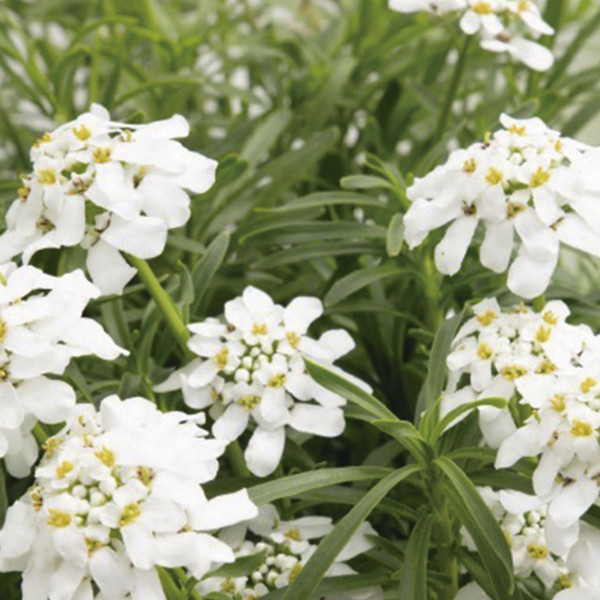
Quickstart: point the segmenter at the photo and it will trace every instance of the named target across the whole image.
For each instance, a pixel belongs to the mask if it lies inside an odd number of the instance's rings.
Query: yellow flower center
[[[104,465],[110,468],[114,467],[115,461],[115,457],[113,452],[105,446],[103,446],[101,451],[96,451],[95,455]]]
[[[494,13],[492,7],[488,2],[480,1],[473,5],[472,8],[473,12],[480,15],[486,15]]]
[[[130,503],[125,506],[122,514],[119,520],[119,525],[122,527],[129,524],[133,523],[141,514],[141,509],[139,503]]]
[[[510,134],[515,134],[521,136],[525,135],[526,131],[526,129],[525,125],[522,125],[512,124],[509,129]],[[527,0],[524,1],[527,2]]]
[[[557,369],[556,365],[549,360],[544,360],[539,366],[536,370],[537,375],[538,374],[548,374],[553,372]]]
[[[242,396],[244,397],[239,398],[237,402],[244,408],[247,410],[252,410],[260,403],[261,399],[259,396],[255,395]]]
[[[269,387],[280,388],[278,387],[283,387],[284,384],[286,379],[286,375],[283,373],[279,373],[270,378],[267,384]]]
[[[563,412],[566,406],[565,396],[561,394],[557,394],[551,399],[550,404],[551,408],[557,412]]]
[[[292,567],[290,574],[289,579],[290,584],[294,582],[302,569],[302,565],[298,562]]]
[[[534,558],[539,560],[544,559],[548,556],[548,551],[546,547],[532,543],[527,546],[527,551],[530,557]]]
[[[93,154],[93,158],[95,162],[100,163],[105,163],[109,161],[111,156],[111,148],[105,148],[99,147],[94,149]]]
[[[56,474],[59,479],[63,479],[67,474],[73,471],[74,467],[74,465],[68,461],[63,461],[56,469]]]
[[[490,311],[487,311],[486,313],[477,316],[477,320],[483,325],[485,326],[489,326],[497,316],[494,312]]]
[[[38,183],[45,185],[51,185],[56,183],[56,174],[54,169],[48,168],[50,169],[41,169],[38,173]]]
[[[564,574],[560,575],[557,581],[557,585],[558,589],[562,590],[563,589],[568,589],[573,587],[573,582],[571,576],[568,574]]]
[[[493,353],[493,351],[488,344],[484,343],[481,343],[478,348],[477,352],[478,356],[483,360],[486,360],[492,357]]]
[[[221,591],[225,593],[226,594],[230,594],[232,595],[236,593],[236,588],[235,584],[232,579],[228,577],[221,584]]]
[[[582,382],[580,387],[582,392],[584,393],[588,393],[597,383],[597,382],[594,378],[588,377]]]
[[[33,147],[37,148],[38,147],[43,143],[51,142],[52,138],[50,134],[51,133],[45,132],[40,139],[36,140],[33,145]]]
[[[72,519],[71,515],[65,512],[53,509],[49,509],[50,515],[47,520],[47,524],[53,527],[59,528],[63,528],[68,527],[71,523]]]
[[[74,134],[80,141],[84,141],[90,137],[91,135],[91,131],[83,124],[79,127],[74,127],[72,130]]]
[[[573,424],[571,428],[571,434],[576,437],[590,437],[594,432],[594,430],[590,423],[584,421],[574,420]]]
[[[90,538],[85,538],[85,542],[87,549],[88,556],[90,556],[95,552],[105,546],[104,545],[104,544],[98,540],[97,540]]]
[[[153,470],[147,467],[139,466],[136,471],[136,474],[138,478],[146,487],[150,487],[152,481],[155,475]]]
[[[503,178],[503,174],[500,170],[493,168],[495,167],[490,167],[486,176],[486,181],[492,185],[495,185],[501,183]]]
[[[256,324],[256,322],[253,326],[252,330],[252,334],[255,335],[266,335],[267,331],[267,327],[266,324]]]
[[[547,183],[550,178],[550,172],[546,171],[541,167],[537,167],[539,168],[532,174],[530,184],[532,188],[539,187]]]
[[[517,215],[525,210],[525,206],[524,205],[512,202],[509,202],[507,206],[507,218],[510,219],[514,218]]]
[[[293,541],[302,541],[302,537],[298,528],[294,528],[287,530],[284,534],[285,537]]]
[[[286,338],[288,342],[292,348],[297,349],[298,346],[300,342],[300,337],[297,333],[293,332],[286,332]]]
[[[465,161],[462,168],[464,172],[468,173],[472,173],[476,170],[477,164],[475,158],[471,158],[466,160]]]
[[[223,347],[215,356],[214,359],[217,365],[220,369],[224,369],[226,366],[228,361],[229,351],[227,347]]]
[[[547,311],[543,313],[543,319],[547,324],[552,325],[556,325],[558,321],[558,320],[555,314],[551,311]]]
[[[539,343],[543,343],[547,342],[550,338],[551,334],[551,329],[550,327],[540,326],[536,334],[536,339]]]
[[[509,365],[501,370],[501,375],[507,379],[513,380],[523,376],[528,373],[526,368],[515,365]]]

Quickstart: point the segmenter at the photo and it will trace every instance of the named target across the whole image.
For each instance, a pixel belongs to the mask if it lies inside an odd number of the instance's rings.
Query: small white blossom
[[[271,591],[285,587],[292,583],[317,548],[313,541],[326,536],[333,528],[332,520],[328,517],[310,516],[288,521],[282,520],[273,505],[265,505],[260,508],[259,516],[244,524],[221,531],[220,538],[228,543],[234,551],[236,558],[265,553],[264,563],[249,575],[240,577],[208,577],[196,587],[200,594],[219,592],[233,596],[238,593],[241,600],[255,600],[267,595]],[[369,550],[373,545],[368,536],[377,534],[369,524],[365,522],[337,557],[327,573],[329,577],[356,573],[344,562]],[[383,593],[380,588],[375,587],[355,591],[327,595],[324,600],[383,600]]]
[[[481,265],[497,273],[503,273],[509,266],[507,286],[516,294],[525,298],[535,298],[546,290],[557,263],[561,243],[596,256],[600,256],[600,214],[596,208],[597,198],[591,179],[595,155],[586,156],[589,148],[550,129],[539,119],[516,120],[502,114],[501,121],[503,127],[483,143],[453,152],[445,164],[436,168],[423,178],[417,178],[406,194],[414,202],[405,216],[405,238],[410,248],[418,246],[432,230],[449,224],[444,237],[435,250],[436,267],[444,274],[453,275],[458,272],[479,224],[483,225],[485,234],[479,252]],[[511,262],[515,233],[521,241],[516,258]]]
[[[94,283],[105,293],[120,293],[135,272],[122,256],[122,252],[144,259],[158,256],[164,248],[168,230],[185,225],[190,215],[188,192],[203,193],[211,187],[215,179],[216,162],[186,148],[174,139],[189,135],[189,125],[182,115],[144,125],[128,125],[111,121],[108,111],[95,103],[89,112],[43,136],[31,149],[32,173],[24,177],[18,197],[6,214],[7,230],[0,238],[0,260],[7,260],[21,253],[25,263],[40,249],[81,245],[87,252],[87,267]]]
[[[199,579],[215,564],[234,561],[234,554],[228,545],[207,533],[256,516],[258,512],[245,490],[207,500],[200,484],[214,479],[218,468],[217,459],[224,449],[222,441],[204,439],[206,432],[197,426],[198,418],[176,412],[160,413],[154,404],[142,398],[131,398],[122,402],[116,395],[104,399],[98,411],[91,405],[78,405],[76,416],[61,433],[47,441],[45,456],[36,470],[34,483],[28,494],[10,508],[0,538],[0,569],[4,571],[23,571],[22,600],[54,599],[75,600],[94,597],[97,588],[104,599],[129,597],[133,600],[166,600],[154,566],[183,567]]]
[[[226,303],[223,322],[213,318],[188,326],[194,335],[188,345],[199,358],[158,386],[156,391],[167,391],[182,388],[186,405],[196,409],[210,408],[210,413],[215,421],[212,431],[217,438],[229,441],[237,439],[254,422],[256,426],[244,454],[250,471],[259,476],[265,476],[273,472],[280,461],[284,446],[286,426],[310,434],[328,437],[340,436],[345,426],[343,410],[345,400],[316,383],[306,371],[303,357],[308,357],[334,369],[333,362],[354,348],[354,344],[348,333],[342,330],[329,330],[316,341],[307,335],[308,326],[322,314],[322,304],[317,298],[297,297],[285,308],[277,304],[265,293],[253,287],[247,287],[242,296]]]
[[[91,354],[107,360],[113,360],[124,351],[116,345],[98,323],[81,315],[90,300],[99,296],[99,290],[88,281],[80,270],[57,277],[47,275],[38,269],[30,266],[17,267],[13,262],[0,266],[0,457],[4,457],[9,471],[14,476],[26,476],[38,455],[37,445],[31,433],[36,421],[50,424],[63,422],[69,418],[75,406],[75,391],[63,381],[52,379],[46,375],[61,375],[73,357]]]
[[[389,7],[397,12],[410,13],[424,11],[436,15],[457,14],[462,31],[467,35],[479,35],[481,48],[494,52],[505,52],[534,70],[543,71],[550,69],[554,62],[554,56],[548,48],[528,38],[536,39],[543,35],[554,35],[554,29],[543,20],[537,4],[532,0],[389,0]]]

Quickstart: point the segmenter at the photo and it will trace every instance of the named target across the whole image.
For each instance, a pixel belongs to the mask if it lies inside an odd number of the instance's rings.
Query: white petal
[[[217,418],[213,426],[212,431],[214,437],[228,441],[236,440],[245,430],[248,424],[249,416],[249,411],[236,403],[233,403],[228,406],[223,414]]]
[[[93,354],[105,360],[113,360],[126,351],[116,345],[112,339],[104,330],[100,324],[93,320],[88,318],[81,318],[65,327],[61,333],[61,337],[64,342],[75,347],[76,355]]]
[[[87,260],[87,267],[93,282],[99,287],[103,294],[120,294],[125,286],[136,274],[136,270],[128,264],[117,249],[102,240],[98,240],[88,251]]]
[[[150,531],[144,526],[134,523],[121,528],[121,532],[127,553],[127,554],[134,566],[141,569],[149,569],[156,563],[157,555],[154,543],[154,539]]]
[[[129,221],[124,220],[113,214],[110,225],[101,235],[102,240],[122,251],[143,259],[152,258],[159,255],[164,250],[167,234],[167,228],[161,220],[154,217],[147,217],[141,216]]]
[[[556,525],[562,528],[570,526],[578,520],[594,503],[598,496],[598,485],[592,480],[584,479],[569,485],[561,491],[558,497],[551,502],[549,509],[549,516]]]
[[[555,228],[557,235],[561,242],[566,244],[572,247],[600,258],[600,235],[595,234],[586,223],[583,218],[578,215],[572,213],[566,215],[558,224]]]
[[[527,253],[528,252],[522,246],[517,257],[511,266],[508,273],[507,284],[508,288],[514,293],[524,298],[531,299],[543,294],[549,284],[558,259],[558,254],[545,260],[537,260]]]
[[[90,572],[94,580],[97,584],[101,592],[108,598],[125,596],[130,591],[130,568],[120,560],[116,553],[111,549],[105,547],[94,552],[91,557],[89,563]]]
[[[243,489],[234,493],[217,496],[207,502],[197,514],[191,525],[195,530],[206,531],[215,530],[255,518],[258,514],[258,509],[254,503],[250,500],[247,490]]]
[[[461,265],[468,248],[470,244],[478,222],[477,217],[464,216],[455,220],[448,228],[441,242],[436,246],[435,253],[435,264],[440,272],[447,275],[453,275],[457,273]]]
[[[273,472],[280,462],[285,442],[285,428],[281,427],[273,430],[267,430],[258,426],[251,438],[244,454],[247,465],[250,471],[255,475],[261,477],[265,477]]]
[[[302,334],[306,333],[311,323],[322,315],[323,309],[322,303],[318,298],[310,297],[297,297],[288,304],[284,311],[284,323],[287,330]]]
[[[509,221],[506,221],[487,225],[485,236],[480,248],[480,260],[482,265],[497,273],[502,273],[507,269],[511,256],[513,244],[513,224]]]
[[[165,596],[163,591],[157,571],[155,569],[145,570],[135,569],[133,573],[133,588],[131,592],[131,600],[165,600]]]
[[[480,19],[473,11],[469,10],[463,16],[460,21],[460,26],[463,32],[468,35],[472,35],[477,32],[480,28],[481,23]]]
[[[85,570],[82,566],[78,566],[69,562],[65,561],[51,574],[49,583],[49,600],[71,600],[85,574]]]
[[[45,423],[59,423],[67,420],[72,414],[75,406],[76,398],[74,390],[65,382],[54,380],[42,376],[23,382],[19,387],[19,394],[25,406],[36,418]]]
[[[325,437],[337,437],[343,433],[345,426],[344,414],[341,409],[329,408],[314,405],[297,403],[291,411],[290,426],[299,431]]]
[[[168,178],[158,175],[154,175],[150,173],[144,177],[138,189],[143,198],[143,210],[146,215],[161,219],[169,229],[182,226],[189,220],[190,214],[190,200],[186,192],[179,187],[173,184]]]

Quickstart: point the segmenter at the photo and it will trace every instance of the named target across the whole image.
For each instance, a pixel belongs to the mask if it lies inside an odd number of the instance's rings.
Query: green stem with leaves
[[[438,140],[445,132],[452,107],[458,93],[465,70],[469,48],[473,37],[466,35],[464,39],[452,76],[450,83],[445,96],[434,133],[433,138],[434,142]]]
[[[162,313],[171,331],[186,355],[190,354],[187,344],[190,338],[190,334],[182,317],[175,303],[171,297],[163,288],[158,281],[154,273],[146,261],[129,255],[127,257],[130,263],[137,271],[139,276]]]
[[[425,312],[424,321],[432,332],[436,332],[444,318],[440,290],[440,276],[435,265],[433,257],[428,254],[425,258],[423,266],[424,293],[425,297]]]
[[[242,477],[246,478],[251,477],[251,474],[247,467],[240,445],[237,441],[233,441],[226,447],[226,455],[230,463],[233,474],[238,477]]]

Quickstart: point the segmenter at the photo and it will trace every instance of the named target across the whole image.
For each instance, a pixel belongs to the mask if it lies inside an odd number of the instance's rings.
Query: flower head
[[[7,230],[0,238],[0,260],[7,260],[22,252],[25,263],[40,249],[80,245],[87,250],[87,267],[94,282],[104,293],[119,293],[135,273],[120,253],[125,252],[140,258],[152,258],[161,253],[164,247],[168,230],[185,224],[190,216],[188,190],[195,193],[205,192],[214,182],[216,162],[187,149],[174,139],[189,135],[189,125],[181,115],[144,125],[128,125],[111,121],[108,111],[95,103],[89,112],[43,136],[31,150],[32,172],[24,177],[18,197],[7,212]]]
[[[526,298],[536,297],[545,291],[557,264],[561,242],[595,256],[600,256],[600,221],[596,213],[594,191],[588,184],[590,167],[587,147],[550,129],[540,119],[517,120],[502,114],[502,128],[483,144],[474,144],[466,149],[453,152],[446,163],[413,184],[406,193],[413,202],[405,217],[406,239],[411,248],[420,244],[432,230],[449,224],[444,237],[435,250],[435,263],[443,274],[455,275],[458,271],[480,222],[486,232],[479,253],[482,266],[501,274],[510,266],[507,285],[514,293]],[[521,241],[516,258],[511,262],[515,233]]]
[[[554,35],[554,29],[544,21],[535,0],[389,0],[390,8],[399,12],[408,13],[423,11],[436,15],[455,14],[460,17],[459,21],[462,31],[467,35],[479,35],[481,48],[493,52],[505,52],[530,68],[539,71],[547,71],[553,64],[554,58],[549,49],[529,38],[537,39],[542,35]]]
[[[63,431],[53,438],[35,474],[35,480],[28,494],[9,509],[5,526],[0,534],[0,569],[5,570],[22,570],[24,598],[35,588],[39,591],[37,597],[71,600],[92,596],[95,587],[107,598],[131,596],[165,600],[155,566],[186,567],[196,578],[204,575],[214,563],[230,562],[235,558],[229,546],[207,533],[256,516],[257,510],[245,490],[207,500],[200,484],[215,478],[218,466],[217,459],[225,447],[220,441],[203,439],[207,433],[197,426],[198,418],[176,412],[162,413],[150,402],[142,398],[124,400],[112,395],[103,401],[98,412],[92,405],[78,405],[77,414]]]
[[[350,351],[355,344],[344,330],[330,330],[316,340],[307,335],[308,326],[323,312],[319,299],[306,297],[295,298],[286,308],[274,303],[267,294],[253,287],[247,287],[242,296],[226,303],[223,322],[213,318],[188,326],[194,335],[189,343],[189,348],[200,357],[157,387],[158,392],[182,388],[187,406],[198,409],[208,408],[215,421],[212,431],[217,438],[229,441],[237,439],[253,421],[256,426],[245,453],[246,461],[251,471],[260,476],[267,476],[277,467],[283,451],[286,425],[306,433],[328,437],[340,435],[344,429],[343,398],[327,390],[315,382],[306,371],[303,357],[308,357],[326,364],[331,368],[335,360]]]
[[[213,592],[220,592],[242,600],[255,600],[267,595],[271,591],[288,586],[293,582],[317,547],[314,541],[328,534],[333,528],[332,520],[328,517],[310,516],[288,521],[282,520],[273,505],[265,505],[260,508],[259,516],[247,522],[245,527],[235,526],[221,532],[220,537],[230,545],[237,558],[262,554],[265,561],[250,574],[238,577],[207,577],[198,586],[199,594],[209,594]],[[377,534],[369,524],[365,522],[338,556],[328,572],[328,576],[343,575],[355,573],[345,562],[358,555],[369,550],[373,545],[368,536]],[[383,596],[381,588],[370,588],[354,592],[347,592],[342,595],[328,595],[325,600],[381,600]]]
[[[80,270],[56,278],[30,266],[17,267],[13,262],[0,266],[0,456],[5,458],[8,470],[15,476],[26,476],[38,455],[36,442],[30,432],[37,420],[46,423],[61,423],[69,418],[75,406],[75,393],[69,385],[61,381],[48,378],[46,374],[61,375],[73,357],[91,354],[110,361],[125,352],[116,345],[97,322],[81,316],[88,302],[99,295],[98,289],[88,282]]]

